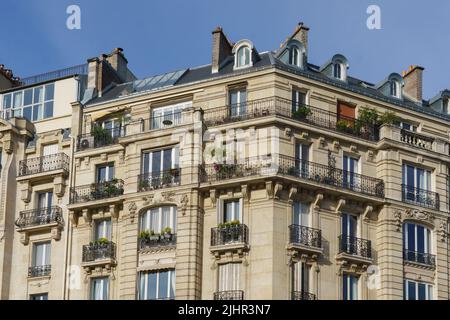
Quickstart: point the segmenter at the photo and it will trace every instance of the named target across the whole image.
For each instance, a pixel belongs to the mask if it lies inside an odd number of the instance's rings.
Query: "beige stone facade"
[[[18,117],[0,120],[1,179],[0,184],[0,299],[320,299],[450,299],[448,234],[450,145],[449,116],[442,110],[448,99],[446,93],[422,104],[422,68],[418,67],[374,85],[347,76],[347,60],[339,54],[321,67],[308,64],[308,28],[301,24],[278,51],[259,53],[249,40],[231,43],[220,28],[213,31],[212,65],[137,81],[126,66],[127,62],[121,49],[88,61],[85,73],[37,84],[5,89],[0,97],[31,87],[54,83],[54,116],[34,122]],[[362,119],[374,109],[380,121]]]

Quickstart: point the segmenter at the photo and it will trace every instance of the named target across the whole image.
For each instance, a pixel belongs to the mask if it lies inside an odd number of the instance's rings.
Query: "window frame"
[[[150,208],[141,214],[139,224],[139,231],[154,231],[155,233],[159,233],[167,227],[171,227],[172,233],[176,233],[177,227],[177,212],[178,214],[177,206],[171,205],[165,205],[167,206],[162,206]],[[158,210],[157,215],[158,215],[156,219],[158,225],[158,229],[152,229],[152,223],[154,222],[152,218],[153,213],[152,210]],[[168,225],[165,225],[163,219],[163,209],[169,208],[168,217],[168,221],[169,219]]]
[[[434,288],[433,284],[428,283],[424,282],[416,281],[408,279],[404,279],[404,285],[403,283],[404,293],[404,300],[425,300],[423,301],[429,300],[433,300],[434,292]],[[409,287],[410,283],[414,285],[414,299],[409,298]],[[420,285],[424,285],[425,287],[425,299],[419,299],[420,295]]]
[[[110,281],[109,276],[102,276],[98,277],[94,277],[90,278],[90,300],[99,301],[105,300],[109,300],[110,292]],[[102,289],[101,291],[102,295],[101,299],[96,299],[94,298],[95,294],[95,288],[94,283],[100,280],[101,282]],[[106,297],[104,297],[105,291],[105,290],[104,286],[106,282]]]
[[[152,270],[140,271],[138,279],[138,300],[144,300],[175,299],[176,295],[176,270],[173,268],[167,268],[169,269]],[[163,297],[159,293],[160,287],[159,283],[162,273],[167,273],[167,295]],[[156,274],[155,289],[155,298],[149,298],[149,291],[148,293],[150,276],[152,274]],[[144,289],[144,292],[141,290]]]

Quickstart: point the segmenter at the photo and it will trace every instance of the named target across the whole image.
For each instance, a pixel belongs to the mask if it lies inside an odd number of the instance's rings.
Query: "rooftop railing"
[[[70,67],[58,70],[37,75],[21,79],[20,78],[20,82],[24,85],[30,85],[43,82],[49,81],[74,75],[84,75],[88,73],[88,65],[86,64],[79,65]]]
[[[428,150],[433,150],[433,145],[434,139],[431,137],[427,136],[411,131],[402,129],[401,132],[401,141],[407,144],[420,148]]]

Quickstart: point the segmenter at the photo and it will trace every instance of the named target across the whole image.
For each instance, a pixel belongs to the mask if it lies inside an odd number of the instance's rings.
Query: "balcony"
[[[88,75],[88,64],[83,64],[58,70],[38,75],[26,78],[20,79],[21,85],[30,85],[34,84],[53,80],[71,76],[76,75]]]
[[[108,269],[113,265],[115,265],[116,251],[116,247],[115,243],[111,241],[107,242],[96,241],[91,243],[88,245],[84,245],[82,249],[82,266],[85,268],[94,268],[97,266],[104,266]]]
[[[23,229],[39,227],[53,225],[63,225],[62,209],[58,206],[53,206],[53,207],[34,209],[20,212],[20,216],[15,222],[15,224],[18,228]]]
[[[420,134],[416,132],[411,131],[402,129],[401,132],[401,136],[400,138],[401,142],[402,142],[415,147],[424,149],[429,150],[433,150],[433,146],[434,138]]]
[[[93,128],[91,133],[87,134],[79,135],[76,142],[76,152],[92,149],[99,148],[116,144],[119,142],[119,137],[123,136],[124,131],[121,127],[110,129],[104,129],[97,125],[97,129]]]
[[[311,254],[315,256],[322,253],[322,243],[321,230],[307,227],[299,225],[289,225],[289,241],[288,250],[293,250],[300,251]]]
[[[211,247],[210,249],[216,256],[223,252],[236,251],[240,254],[249,249],[248,244],[248,238],[249,232],[248,227],[244,224],[235,224],[237,225],[232,225],[216,227],[211,229]]]
[[[346,189],[352,191],[363,194],[380,198],[384,198],[384,180],[349,172],[326,165],[305,161],[291,157],[282,155],[269,155],[265,159],[261,157],[247,158],[236,164],[208,164],[200,166],[200,181],[203,183],[210,183],[221,182],[227,180],[253,176],[269,176],[280,175],[292,177],[323,185]]]
[[[214,295],[214,300],[244,300],[244,291],[240,290],[234,290],[230,291],[225,291],[215,292]]]
[[[69,171],[69,165],[70,161],[68,156],[64,153],[55,154],[19,161],[19,170],[18,177],[24,177],[32,175],[36,175],[56,171],[62,171],[63,175],[67,175]]]
[[[182,112],[174,112],[176,113],[171,113],[160,116],[153,117],[146,119],[142,119],[132,120],[126,123],[123,127],[123,136],[129,136],[146,132],[149,132],[153,130],[167,129],[179,126],[183,124]]]
[[[440,202],[438,193],[402,184],[402,201],[408,203],[414,204],[419,206],[437,210],[440,210]]]
[[[100,200],[110,199],[121,196],[124,192],[124,184],[123,180],[119,179],[114,179],[108,182],[93,183],[89,185],[74,187],[70,188],[70,204],[76,204],[83,203]]]
[[[28,272],[28,277],[39,277],[50,276],[51,272],[51,265],[41,265],[39,266],[35,266],[29,267]]]
[[[316,296],[313,294],[308,292],[300,291],[293,291],[292,294],[292,300],[316,300]]]
[[[139,188],[138,188],[140,192],[172,187],[180,185],[181,177],[181,169],[177,168],[154,173],[146,173],[138,175],[138,184]]]
[[[339,252],[337,258],[340,260],[347,260],[355,262],[368,263],[372,262],[372,249],[370,240],[362,239],[354,237],[342,235],[339,238]]]
[[[171,248],[176,247],[176,234],[166,234],[164,235],[157,235],[141,238],[139,238],[139,246],[140,250],[151,249],[156,249]]]
[[[408,250],[404,250],[403,257],[403,258],[406,263],[419,265],[432,268],[435,268],[436,264],[436,259],[435,255],[427,253],[412,251]]]
[[[318,127],[342,133],[371,141],[379,141],[379,128],[378,126],[365,123],[353,118],[348,118],[326,110],[303,104],[297,104],[294,108],[298,110],[293,112],[294,107],[291,100],[278,97],[270,97],[262,99],[250,101],[241,104],[231,105],[205,110],[204,115],[204,121],[207,126],[216,126],[238,121],[275,115],[291,119]]]

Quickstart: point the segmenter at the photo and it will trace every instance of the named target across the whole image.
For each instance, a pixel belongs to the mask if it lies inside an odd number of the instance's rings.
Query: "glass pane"
[[[11,94],[8,94],[3,96],[3,109],[8,109],[10,108],[12,104],[11,105],[12,99]]]
[[[170,207],[163,207],[162,210],[162,219],[161,226],[162,230],[160,231],[163,231],[165,227],[170,227]]]
[[[418,286],[418,300],[426,300],[426,285],[422,283],[419,283]]]
[[[169,296],[171,299],[175,298],[175,270],[170,270],[170,289]]]
[[[22,106],[22,97],[23,95],[21,90],[20,92],[18,92],[14,93],[14,99],[13,106],[14,108],[18,108]]]
[[[32,107],[27,107],[23,109],[23,117],[30,121],[32,121]]]
[[[158,294],[158,298],[163,299],[163,298],[167,298],[169,295],[169,279],[168,272],[160,272],[159,275]]]
[[[53,117],[53,101],[49,101],[51,102],[46,102],[44,108],[44,118],[49,118]]]
[[[416,300],[416,283],[412,282],[413,281],[408,281],[408,295],[407,299],[410,300]]]
[[[172,165],[172,149],[167,149],[162,153],[164,153],[163,158],[163,171],[171,169]]]
[[[144,174],[149,172],[149,168],[150,164],[149,162],[150,158],[150,154],[148,153],[144,153],[143,156],[143,172]]]
[[[157,152],[153,152],[152,165],[152,173],[159,175],[159,174],[161,170],[161,160],[162,154],[161,156],[161,151],[155,151]]]
[[[107,168],[105,167],[98,167],[97,178],[97,182],[102,182],[106,181],[106,172]]]
[[[294,202],[293,207],[293,224],[296,225],[300,225],[300,203],[296,202]]]
[[[33,106],[33,121],[37,121],[41,119],[42,117],[42,105],[40,104]]]
[[[349,282],[347,274],[343,274],[343,300],[348,300],[348,280]]]
[[[417,225],[417,249],[416,251],[420,253],[424,253],[425,251],[425,237],[424,239],[425,234],[425,230],[423,226]]]
[[[43,102],[43,87],[38,87],[34,89],[34,103],[38,103]]]
[[[148,275],[147,294],[147,299],[156,299],[157,297],[157,273],[149,273]]]
[[[24,106],[31,105],[33,102],[33,89],[29,89],[24,91]]]
[[[55,99],[54,98],[54,84],[48,84],[50,85],[46,85],[45,90],[45,99],[46,101]]]

